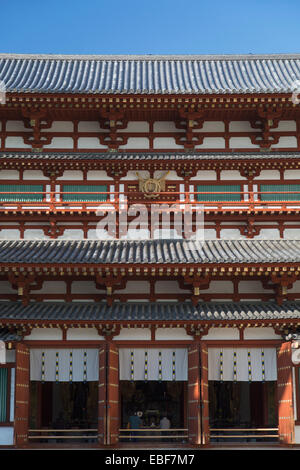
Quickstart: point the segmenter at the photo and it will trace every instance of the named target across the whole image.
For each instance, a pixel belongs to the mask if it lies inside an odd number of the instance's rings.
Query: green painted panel
[[[241,185],[197,185],[197,192],[216,192],[220,193],[225,192],[237,192],[237,194],[197,194],[197,200],[206,202],[207,201],[240,201],[242,196],[240,193],[241,189]]]
[[[260,191],[262,192],[267,191],[271,194],[261,194],[261,201],[300,201],[300,188],[300,184],[270,184],[272,185],[264,184],[260,184]],[[298,191],[299,194],[290,194],[286,193],[280,194],[275,194],[271,191]]]
[[[18,202],[26,202],[43,201],[43,194],[24,194],[24,192],[37,192],[42,193],[44,189],[43,185],[22,185],[0,184],[0,201],[7,202],[15,201]],[[16,194],[11,194],[11,192],[16,192]]]
[[[7,398],[8,378],[8,369],[6,368],[0,368],[0,422],[6,422],[7,420],[7,402],[8,396]]]
[[[89,201],[93,202],[102,201],[107,201],[107,194],[63,194],[63,201],[74,202],[82,202]],[[107,192],[107,185],[63,185],[63,192],[88,192],[92,193],[99,192]]]

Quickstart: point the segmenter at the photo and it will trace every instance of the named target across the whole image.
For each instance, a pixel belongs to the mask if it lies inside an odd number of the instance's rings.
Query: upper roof
[[[99,55],[40,55],[0,54],[0,77],[8,92],[60,93],[145,94],[231,94],[260,93],[289,93],[295,90],[300,79],[300,54],[242,55],[143,55],[139,56],[133,55]]]

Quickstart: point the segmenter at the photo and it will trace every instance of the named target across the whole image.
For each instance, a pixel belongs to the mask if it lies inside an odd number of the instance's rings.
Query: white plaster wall
[[[66,286],[65,282],[61,281],[44,281],[42,289],[31,291],[34,293],[55,294],[66,293]]]
[[[23,178],[26,180],[48,180],[50,179],[46,176],[44,176],[43,172],[40,170],[25,170],[23,173]]]
[[[160,293],[174,293],[187,292],[191,292],[187,289],[181,289],[177,281],[157,281],[155,284],[155,293],[159,294]]]
[[[195,148],[204,148],[202,149],[209,148],[225,148],[225,139],[221,137],[206,137],[203,139],[203,143],[195,146]]]
[[[66,336],[67,340],[99,340],[99,341],[104,339],[104,337],[99,335],[97,330],[94,328],[71,328],[67,330],[67,332]]]
[[[174,122],[172,121],[156,121],[158,122],[154,122],[153,127],[154,132],[180,132],[180,129],[177,129]]]
[[[31,331],[30,335],[24,336],[24,339],[33,340],[62,340],[62,330],[59,328],[33,328]]]
[[[108,132],[108,130],[100,127],[100,123],[97,121],[80,121],[78,124],[78,132]]]
[[[151,333],[150,329],[146,328],[122,328],[119,335],[116,336],[112,339],[117,340],[130,340],[128,341],[135,340],[150,340],[151,338]]]
[[[154,139],[153,144],[153,148],[158,149],[169,149],[178,148],[182,149],[185,147],[182,145],[177,145],[174,138],[168,137],[158,137]]]
[[[239,293],[262,293],[270,291],[272,292],[274,290],[270,289],[264,289],[261,282],[259,281],[240,281],[238,285],[238,289]]]
[[[193,340],[193,336],[187,335],[186,330],[183,328],[157,328],[155,334],[155,339],[158,340],[175,340],[173,341],[182,340]]]
[[[9,179],[19,179],[19,171],[15,170],[0,170],[0,179],[4,179],[2,180]]]
[[[145,293],[146,294],[150,293],[150,283],[146,281],[128,281],[126,285],[126,293],[132,293],[141,294]],[[115,290],[116,293],[124,293],[124,290],[120,289],[122,290]]]
[[[0,284],[0,294],[14,294],[16,293],[16,289],[13,289],[10,282],[8,281],[1,281]]]
[[[5,142],[5,147],[10,148],[31,148],[31,145],[25,144],[23,139],[22,137],[10,136],[11,137],[6,137]]]
[[[235,239],[246,238],[244,237],[243,237],[238,229],[222,229],[220,232],[220,238],[223,239]]]
[[[233,293],[233,283],[230,281],[211,281],[208,289],[201,289],[201,293]]]
[[[300,181],[300,170],[294,169],[292,170],[285,170],[284,174],[284,178],[287,179],[299,179]],[[1,178],[1,174],[0,172],[0,176]]]
[[[118,148],[123,149],[129,148],[132,149],[149,149],[149,139],[145,137],[130,137],[125,145],[122,145]]]
[[[224,122],[220,121],[205,121],[201,129],[194,129],[194,132],[224,132],[225,130],[225,126]]]
[[[85,237],[84,236],[83,230],[67,229],[66,229],[62,235],[56,238],[58,239],[65,240],[63,239],[70,240],[81,240]]]
[[[26,128],[23,121],[13,120],[11,120],[6,122],[6,130],[10,132],[19,132],[17,131],[24,132],[32,132],[32,129],[30,128]]]
[[[53,121],[51,127],[46,129],[43,129],[43,132],[73,132],[74,130],[74,125],[72,121]]]
[[[246,327],[244,331],[244,339],[247,340],[270,340],[281,339],[281,336],[276,334],[274,331],[275,330],[271,327],[265,327],[261,328],[257,327]]]
[[[215,180],[217,179],[216,171],[212,170],[199,170],[196,175],[196,176],[191,178],[190,180],[206,181]]]
[[[24,231],[24,239],[27,240],[35,240],[50,239],[44,234],[43,230],[39,229],[29,229]]]
[[[272,145],[272,148],[293,148],[297,147],[297,138],[293,136],[281,136],[277,144]]]
[[[234,149],[241,148],[259,148],[259,145],[253,144],[252,143],[250,138],[248,137],[233,137],[229,139],[229,144],[230,148]]]
[[[259,175],[259,176],[256,177],[255,180],[271,180],[280,179],[280,171],[278,170],[262,170]]]
[[[229,131],[232,132],[253,132],[254,130],[254,128],[252,128],[251,123],[248,121],[231,121],[229,124]]]
[[[125,129],[121,129],[118,131],[122,133],[129,132],[134,132],[132,133],[139,132],[149,132],[149,123],[145,121],[130,121]]]
[[[95,181],[100,180],[98,181],[107,180],[113,180],[113,178],[107,175],[106,171],[98,170],[94,170],[92,171],[88,171],[87,174],[87,180],[91,180]]]
[[[53,137],[51,143],[43,146],[46,149],[57,148],[72,149],[74,146],[74,142],[72,138],[70,137]]]
[[[297,240],[299,240],[300,238],[300,230],[299,228],[297,229],[285,229],[284,232],[284,239]]]
[[[260,233],[254,238],[257,239],[266,239],[273,240],[280,239],[280,233],[278,229],[273,229],[275,228],[270,229],[266,228],[265,229],[261,229]]]
[[[63,175],[57,178],[58,182],[60,180],[72,180],[70,181],[77,180],[83,180],[83,172],[79,170],[68,170],[64,171]]]
[[[106,291],[103,287],[102,289],[97,289],[95,282],[91,281],[73,281],[71,287],[71,291],[72,293],[81,294],[98,294]]]
[[[98,149],[96,148],[103,149],[108,147],[106,145],[102,145],[97,137],[80,137],[77,144],[79,149],[84,149],[93,148]]]
[[[281,120],[283,121],[279,121],[278,126],[277,128],[272,129],[272,132],[280,132],[278,131],[285,132],[292,132],[296,131],[296,121],[290,120]]]
[[[222,170],[220,174],[220,179],[225,181],[228,180],[238,180],[238,181],[247,179],[246,178],[246,177],[241,176],[240,172],[237,170]]]
[[[203,340],[239,340],[239,330],[236,328],[210,328],[208,334],[203,336]]]

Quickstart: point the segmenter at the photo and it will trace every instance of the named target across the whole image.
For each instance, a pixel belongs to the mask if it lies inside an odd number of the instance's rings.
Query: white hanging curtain
[[[119,353],[119,360],[120,380],[139,381],[187,381],[188,360],[187,349],[183,348],[165,349],[147,348],[149,349],[138,348],[134,349],[120,348]]]
[[[99,373],[99,349],[56,349],[30,349],[30,380],[38,381],[65,382],[73,382],[98,381]]]
[[[222,348],[208,348],[208,380],[217,381],[277,381],[277,371],[276,348],[235,348],[226,347]]]

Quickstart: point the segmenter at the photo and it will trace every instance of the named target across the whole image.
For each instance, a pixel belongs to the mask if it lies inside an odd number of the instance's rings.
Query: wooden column
[[[19,342],[16,346],[16,374],[15,397],[15,426],[14,430],[15,436],[15,445],[18,447],[22,447],[28,445],[28,428],[29,406],[29,393],[30,371],[30,357],[29,348],[25,345]]]
[[[113,445],[118,442],[119,430],[119,359],[118,348],[114,345],[112,341],[107,341],[105,345],[101,348],[99,358],[99,423],[98,427],[99,441],[100,444],[109,445]]]
[[[277,376],[278,414],[279,438],[281,444],[286,445],[292,444],[294,441],[294,421],[293,398],[293,381],[291,355],[291,342],[286,342],[281,344],[277,351]]]
[[[209,444],[209,401],[208,378],[208,352],[207,345],[201,342],[200,345],[201,376],[200,384],[201,388],[201,392],[202,408],[201,406],[202,414],[202,439],[201,444],[205,445]]]
[[[99,350],[99,372],[98,395],[98,438],[99,444],[106,444],[106,386],[107,382],[106,373],[106,348],[102,346]]]
[[[209,418],[208,385],[208,364],[207,347],[197,340],[189,347],[188,356],[188,422],[189,442],[194,445],[206,445],[209,441]]]

